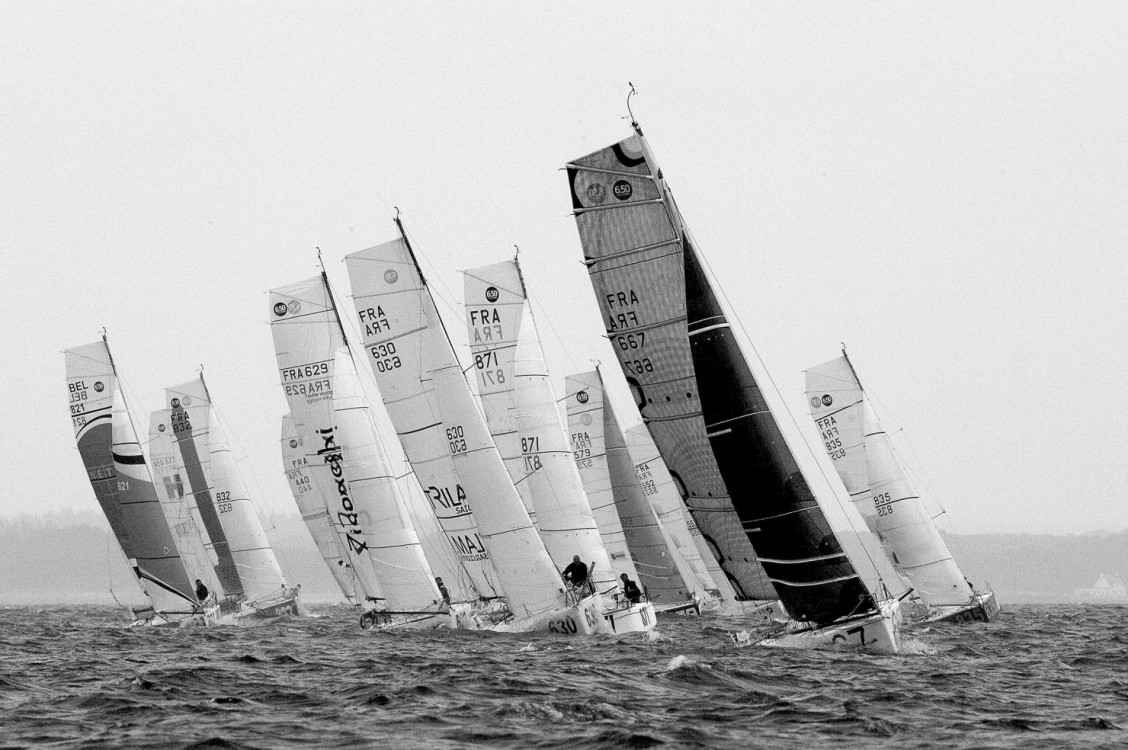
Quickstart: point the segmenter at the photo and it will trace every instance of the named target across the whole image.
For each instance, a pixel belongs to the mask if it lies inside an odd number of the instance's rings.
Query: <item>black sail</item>
[[[652,437],[683,491],[686,503],[738,594],[751,598],[771,598],[773,588],[792,618],[822,624],[846,615],[875,611],[875,604],[840,546],[780,432],[689,242],[679,215],[640,134],[567,165],[574,209],[585,258],[610,340]]]

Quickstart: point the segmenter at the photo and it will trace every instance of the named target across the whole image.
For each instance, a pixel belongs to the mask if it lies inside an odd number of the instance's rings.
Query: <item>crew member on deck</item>
[[[449,593],[443,582],[441,577],[436,577],[435,581],[440,594],[444,602],[449,606],[451,601]]]
[[[575,587],[580,589],[587,583],[588,577],[588,566],[582,562],[579,555],[574,555],[573,560],[563,571],[563,579]]]
[[[622,573],[620,577],[624,595],[631,604],[639,603],[642,598],[642,592],[636,583],[630,579],[626,573]]]
[[[195,593],[199,602],[202,604],[208,597],[210,592],[204,583],[200,579],[196,579],[195,584]]]

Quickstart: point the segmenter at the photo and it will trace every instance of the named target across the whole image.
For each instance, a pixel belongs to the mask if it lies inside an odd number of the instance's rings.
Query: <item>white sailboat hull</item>
[[[577,604],[559,609],[537,616],[500,624],[493,629],[499,632],[548,632],[560,635],[585,635],[606,634],[611,632],[611,625],[605,620],[603,603],[601,595],[597,594],[581,599]]]
[[[199,627],[215,625],[220,619],[220,608],[216,605],[194,612],[169,612],[146,610],[141,611],[133,610],[134,621],[130,623],[129,628],[152,627]]]
[[[867,653],[886,654],[895,654],[899,653],[900,601],[888,600],[881,604],[879,613],[866,616],[850,618],[822,627],[814,627],[791,622],[784,631],[759,639],[749,631],[741,631],[733,635],[733,639],[738,647],[753,645],[768,647],[827,650],[859,650]]]
[[[989,590],[985,592],[976,592],[972,602],[963,605],[943,606],[933,607],[923,624],[931,625],[941,623],[949,624],[954,623],[990,622],[996,619],[1000,610],[1000,606],[994,592]]]
[[[644,632],[653,630],[656,625],[657,618],[654,606],[651,602],[640,602],[604,612],[603,617],[612,633],[619,634],[634,632]]]

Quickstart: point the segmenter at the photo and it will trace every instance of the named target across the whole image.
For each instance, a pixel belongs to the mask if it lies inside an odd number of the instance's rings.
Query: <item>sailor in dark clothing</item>
[[[199,602],[202,603],[208,598],[210,591],[200,579],[196,579],[195,584],[195,593]]]
[[[444,602],[448,605],[450,604],[450,596],[448,591],[443,582],[441,577],[436,577],[435,579],[437,587],[442,598]]]
[[[563,579],[577,588],[582,588],[587,581],[588,575],[588,566],[582,562],[579,555],[574,555],[573,560],[563,571]]]
[[[623,592],[628,601],[633,604],[641,601],[642,597],[642,592],[636,583],[630,579],[626,573],[622,573],[620,577],[621,579]]]

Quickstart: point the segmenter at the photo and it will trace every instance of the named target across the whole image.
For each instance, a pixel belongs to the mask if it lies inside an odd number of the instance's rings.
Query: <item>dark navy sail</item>
[[[640,133],[622,142],[584,157],[568,165],[573,204],[585,258],[611,343],[651,435],[682,489],[686,503],[739,594],[761,598],[768,581],[793,619],[824,624],[847,615],[875,612],[876,605],[842,549],[792,455],[740,349],[689,241],[682,220]]]
[[[684,238],[684,250],[688,333],[698,382],[702,411],[710,444],[735,509],[758,556],[787,610],[796,618],[824,624],[845,616],[876,611],[877,607],[841,547],[786,442],[727,321],[690,242]]]

